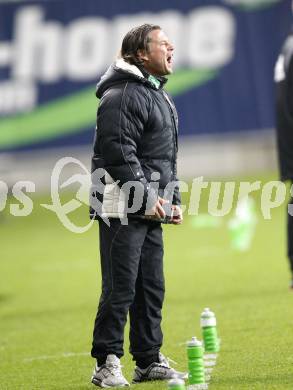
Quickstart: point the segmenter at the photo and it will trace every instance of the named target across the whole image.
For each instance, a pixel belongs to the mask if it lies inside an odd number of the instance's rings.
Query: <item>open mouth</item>
[[[167,61],[170,66],[172,63],[172,55],[171,55],[167,57]]]

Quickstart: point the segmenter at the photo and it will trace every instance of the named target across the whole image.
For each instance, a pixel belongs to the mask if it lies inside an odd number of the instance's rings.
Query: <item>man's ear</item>
[[[147,53],[143,50],[138,50],[137,54],[139,59],[143,61],[148,61],[149,59]]]

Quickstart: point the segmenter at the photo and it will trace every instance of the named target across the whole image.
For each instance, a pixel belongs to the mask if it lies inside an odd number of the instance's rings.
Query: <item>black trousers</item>
[[[291,216],[287,210],[287,253],[290,267],[293,277],[293,215]],[[293,210],[293,198],[291,198],[288,204],[288,207],[290,204]]]
[[[130,321],[130,350],[135,361],[157,355],[162,344],[163,335],[161,329],[161,312],[164,296],[163,253],[162,228],[160,223],[141,220],[129,219],[128,225],[122,225],[119,219],[111,219],[111,227],[107,226],[103,221],[99,221],[100,251],[102,278],[102,290],[93,332],[92,357],[103,360],[108,354],[114,354],[120,358],[123,354],[124,330],[128,313]]]

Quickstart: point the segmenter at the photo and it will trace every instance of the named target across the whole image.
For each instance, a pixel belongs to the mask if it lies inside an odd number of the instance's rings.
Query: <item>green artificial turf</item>
[[[227,223],[231,215],[221,219],[221,223],[196,224],[193,217],[187,217],[181,227],[169,226],[164,227],[165,254],[166,296],[163,315],[164,342],[163,353],[177,362],[176,368],[184,370],[186,365],[185,341],[195,335],[201,337],[199,319],[202,309],[208,306],[215,311],[218,321],[218,330],[221,341],[221,349],[209,388],[213,390],[244,389],[276,390],[293,389],[293,292],[288,289],[289,276],[285,251],[285,233],[284,206],[273,211],[273,220],[263,220],[259,210],[259,197],[256,197],[258,220],[255,235],[250,250],[242,253],[232,249]],[[93,362],[89,355],[93,323],[100,290],[100,275],[98,257],[98,234],[96,225],[87,233],[78,235],[67,231],[59,222],[54,214],[37,205],[48,202],[48,198],[38,197],[34,201],[34,210],[31,216],[22,218],[11,216],[7,207],[0,219],[1,256],[0,261],[0,390],[10,390],[91,389],[90,378]],[[125,356],[122,360],[126,377],[130,380],[134,366],[128,352],[127,327],[126,334]],[[166,382],[136,385],[137,390],[167,389]],[[74,213],[74,220],[81,224],[87,223],[87,207],[82,207]]]

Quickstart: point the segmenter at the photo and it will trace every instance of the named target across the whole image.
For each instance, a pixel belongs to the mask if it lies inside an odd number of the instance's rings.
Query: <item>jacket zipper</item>
[[[173,152],[172,171],[172,181],[175,180],[176,180],[175,174],[175,170],[176,154],[175,148],[177,149],[178,142],[177,138],[177,128],[176,121],[174,116],[173,105],[170,100],[168,96],[164,90],[162,92],[165,100],[167,103],[169,111],[171,115],[173,126],[172,132],[173,138]]]

